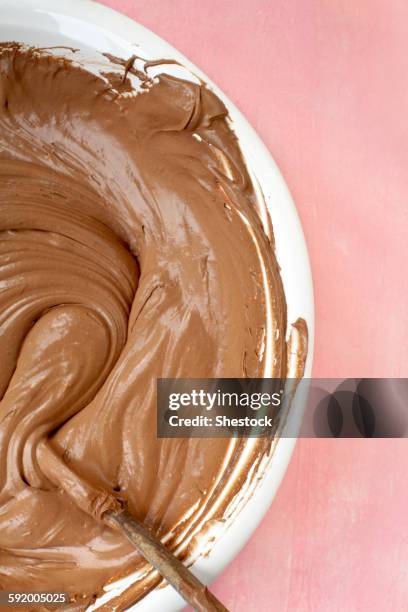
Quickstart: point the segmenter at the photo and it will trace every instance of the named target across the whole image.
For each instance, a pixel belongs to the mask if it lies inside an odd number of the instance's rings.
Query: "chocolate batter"
[[[155,385],[157,377],[287,377],[289,352],[291,375],[302,374],[307,333],[301,320],[292,328],[291,351],[287,351],[286,305],[272,238],[261,223],[257,199],[223,103],[205,87],[164,74],[151,80],[142,70],[141,89],[136,92],[126,73],[119,79],[116,71],[94,74],[75,62],[75,54],[63,55],[4,42],[0,47],[0,436],[0,590],[67,591],[73,599],[73,609],[84,609],[110,580],[147,566],[121,535],[103,524],[102,513],[124,499],[133,515],[166,538],[170,548],[181,545],[182,555],[207,522],[222,517],[229,501],[241,489],[247,469],[270,451],[270,441],[256,441],[249,457],[243,460],[249,441],[156,439]],[[157,583],[157,576],[149,572],[107,609],[123,609]]]

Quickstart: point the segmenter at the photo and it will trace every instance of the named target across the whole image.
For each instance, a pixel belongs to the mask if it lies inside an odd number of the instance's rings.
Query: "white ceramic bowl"
[[[288,320],[290,324],[300,315],[307,321],[310,337],[309,351],[305,375],[310,377],[313,347],[314,321],[312,280],[306,247],[299,219],[288,189],[273,159],[255,132],[236,108],[206,76],[183,56],[163,40],[137,23],[103,6],[87,0],[5,0],[0,0],[0,40],[24,42],[40,46],[63,45],[78,47],[86,54],[94,54],[98,50],[126,58],[136,52],[147,58],[174,58],[204,80],[226,104],[245,157],[261,188],[269,208],[274,228],[278,260],[282,270],[282,275],[288,306]],[[285,472],[295,444],[295,438],[282,437],[278,442],[265,476],[227,531],[213,546],[208,556],[198,559],[192,569],[203,582],[210,583],[228,565],[241,549],[254,531],[270,505]],[[163,610],[170,612],[182,609],[184,603],[173,589],[167,587],[153,591],[131,609],[141,612]],[[289,415],[292,422],[301,420],[301,408],[298,413]]]

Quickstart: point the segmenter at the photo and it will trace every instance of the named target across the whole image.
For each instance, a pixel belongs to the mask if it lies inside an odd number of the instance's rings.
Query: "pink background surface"
[[[303,225],[311,257],[316,299],[316,342],[314,376],[407,376],[408,347],[407,303],[408,155],[408,2],[393,0],[108,0],[104,3],[128,15],[169,41],[211,77],[245,114],[270,149],[293,194]],[[301,440],[275,501],[253,538],[214,586],[214,591],[233,612],[265,610],[311,612],[408,610],[408,441]]]

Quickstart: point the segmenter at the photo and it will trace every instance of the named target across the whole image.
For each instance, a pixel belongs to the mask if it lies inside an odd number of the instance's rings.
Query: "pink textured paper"
[[[307,239],[314,277],[316,301],[316,325],[315,376],[406,376],[408,356],[407,291],[408,248],[408,3],[402,0],[104,0],[106,4],[136,19],[169,41],[208,74],[242,110],[272,152],[294,196]],[[277,498],[253,538],[214,586],[214,591],[233,612],[269,611],[324,612],[397,612],[408,609],[408,445],[407,441],[303,440],[298,443],[295,454]]]

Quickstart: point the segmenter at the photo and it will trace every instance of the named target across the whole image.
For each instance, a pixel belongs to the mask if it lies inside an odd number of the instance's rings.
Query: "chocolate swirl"
[[[69,57],[11,44],[0,46],[0,361],[0,588],[68,591],[80,609],[97,595],[108,580],[144,565],[122,537],[99,522],[100,513],[119,498],[127,502],[131,512],[162,536],[171,534],[168,545],[187,544],[205,522],[222,516],[230,498],[240,490],[249,463],[254,464],[270,449],[270,442],[260,440],[237,472],[247,443],[222,440],[157,440],[155,417],[155,382],[157,377],[287,376],[287,363],[285,299],[271,236],[266,235],[258,213],[259,204],[222,102],[204,86],[167,75],[142,79],[142,88],[137,93],[126,75],[119,79],[116,72],[92,73]],[[142,595],[155,582],[149,574],[128,592],[127,599]],[[299,323],[293,332],[303,338],[296,367],[302,371],[305,330]],[[82,482],[106,495],[82,497]],[[64,490],[69,484],[79,496],[77,505]],[[40,452],[44,442],[52,449],[52,461]],[[78,487],[71,476],[78,473]]]

